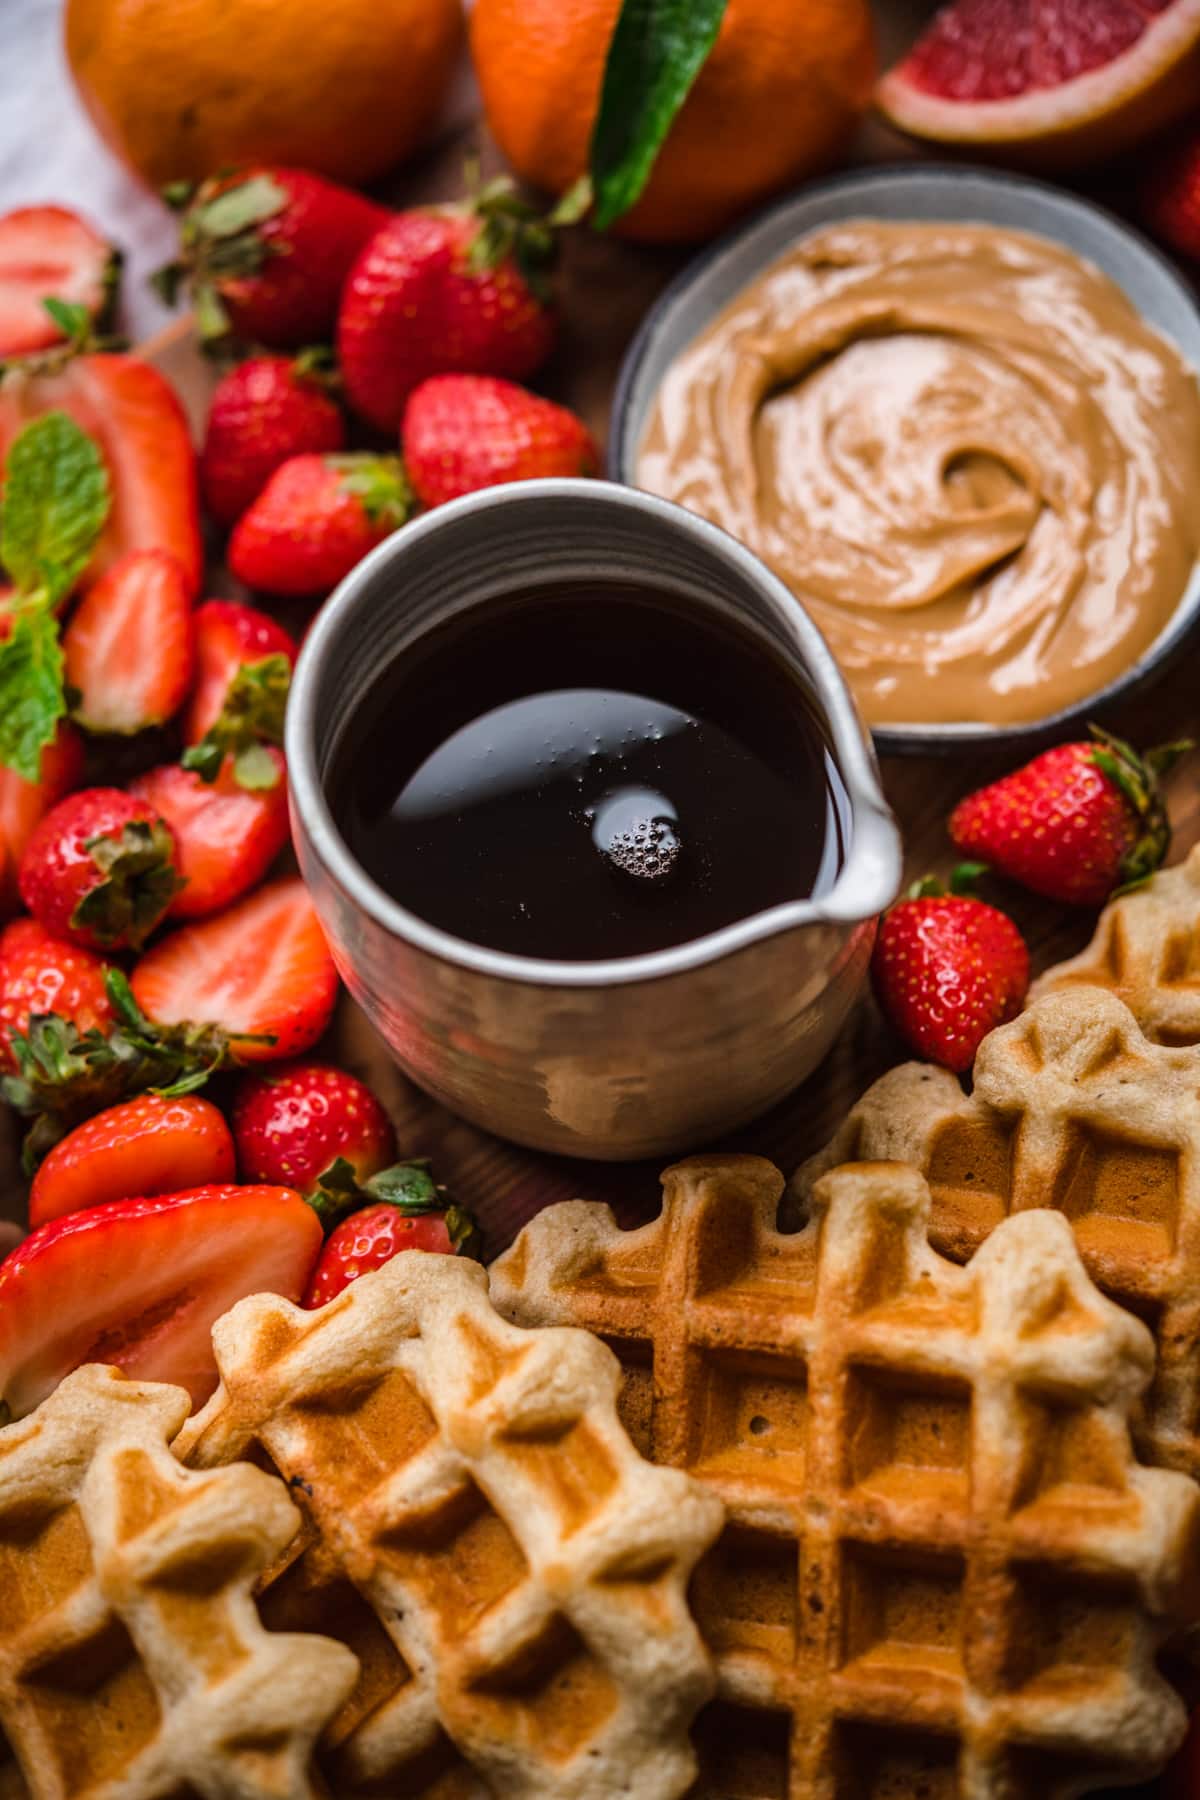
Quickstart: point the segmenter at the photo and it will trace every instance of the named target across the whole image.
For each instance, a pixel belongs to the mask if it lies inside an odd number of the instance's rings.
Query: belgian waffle
[[[297,1492],[309,1525],[300,1553],[265,1586],[263,1615],[342,1636],[359,1654],[365,1677],[326,1736],[324,1763],[337,1794],[476,1795],[564,1800],[682,1795],[695,1775],[688,1729],[714,1678],[687,1604],[686,1583],[723,1520],[719,1502],[680,1471],[654,1468],[638,1456],[617,1420],[618,1364],[606,1348],[579,1331],[523,1332],[493,1312],[482,1268],[446,1257],[404,1253],[314,1313],[267,1295],[244,1300],[218,1323],[213,1338],[222,1385],[175,1445],[192,1466],[222,1465],[249,1454],[266,1458]]]
[[[965,1262],[1004,1216],[1031,1208],[1055,1208],[1069,1218],[1088,1273],[1102,1290],[1148,1322],[1159,1352],[1155,1377],[1135,1426],[1140,1451],[1151,1461],[1200,1477],[1200,1137],[1200,1049],[1174,1049],[1147,1042],[1127,1007],[1104,990],[1069,987],[1038,999],[1022,1017],[990,1034],[979,1050],[969,1099],[949,1072],[918,1063],[891,1070],[861,1098],[827,1148],[798,1171],[792,1188],[802,1201],[825,1169],[857,1158],[908,1162],[926,1175],[933,1193],[931,1240],[946,1256]]]
[[[940,1258],[927,1242],[929,1191],[916,1171],[891,1164],[841,1168],[816,1185],[806,1228],[786,1235],[775,1224],[783,1177],[757,1157],[694,1158],[666,1172],[662,1214],[640,1230],[620,1231],[608,1207],[576,1201],[534,1218],[491,1272],[499,1309],[526,1324],[573,1322],[605,1335],[625,1364],[624,1418],[644,1453],[707,1481],[727,1505],[729,1524],[692,1586],[697,1617],[718,1661],[719,1698],[697,1724],[704,1800],[1050,1800],[1155,1769],[1179,1740],[1184,1710],[1154,1666],[1158,1642],[1194,1604],[1198,1489],[1182,1475],[1140,1468],[1131,1457],[1127,1419],[1153,1365],[1147,1330],[1089,1283],[1064,1218],[1042,1211],[1004,1221],[966,1271]]]
[[[1200,849],[1198,845],[1183,863],[1156,873],[1147,884],[1110,902],[1101,915],[1090,944],[1080,955],[1048,970],[1031,988],[1031,1000],[1078,984],[1107,988],[1130,1007],[1146,1036],[1154,1042],[1177,1046],[1200,1044]]]
[[[92,1364],[70,1375],[32,1415],[0,1432],[0,1723],[35,1800],[178,1800],[184,1793],[210,1800],[294,1800],[326,1791],[311,1767],[315,1740],[356,1681],[357,1664],[345,1647],[320,1638],[273,1635],[261,1626],[251,1593],[256,1578],[283,1550],[301,1522],[281,1483],[250,1466],[200,1474],[181,1469],[166,1445],[189,1411],[189,1395],[179,1388],[129,1381],[109,1367]],[[4,1791],[23,1792],[8,1763]]]

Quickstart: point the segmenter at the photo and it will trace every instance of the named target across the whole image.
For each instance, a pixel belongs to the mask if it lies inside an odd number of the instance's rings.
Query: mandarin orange
[[[256,161],[296,165],[354,184],[380,175],[418,147],[436,118],[451,79],[462,32],[461,0],[255,0],[66,0],[65,39],[68,63],[93,121],[110,146],[150,184],[203,177],[223,168]]]
[[[712,235],[769,194],[834,162],[869,99],[875,72],[874,42],[868,0],[729,0],[719,35],[661,150],[643,197],[614,229],[622,235],[655,241],[693,241]],[[621,0],[475,0],[469,37],[489,125],[505,156],[524,180],[560,195],[585,171],[604,65]]]

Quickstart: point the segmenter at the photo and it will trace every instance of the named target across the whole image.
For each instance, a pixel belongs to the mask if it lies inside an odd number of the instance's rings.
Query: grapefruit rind
[[[1067,160],[1097,154],[1115,154],[1150,132],[1167,126],[1197,104],[1200,93],[1200,0],[1174,0],[1169,9],[1152,18],[1136,41],[1113,60],[1057,86],[1042,87],[1001,99],[951,100],[916,86],[905,75],[906,61],[885,74],[876,90],[876,105],[895,127],[916,138],[959,145],[1035,150]]]

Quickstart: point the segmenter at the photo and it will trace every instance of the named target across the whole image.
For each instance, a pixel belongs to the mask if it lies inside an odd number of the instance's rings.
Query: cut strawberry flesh
[[[902,65],[904,75],[914,86],[947,99],[966,102],[1008,99],[1034,90],[1056,87],[1120,58],[1141,37],[1155,15],[1167,10],[1172,0],[957,0],[939,13]]]
[[[176,838],[176,865],[185,884],[172,903],[171,918],[198,918],[229,905],[260,881],[288,840],[286,772],[282,752],[272,749],[265,752],[279,771],[275,788],[248,790],[238,784],[231,756],[225,759],[214,782],[206,782],[197,774],[174,765],[152,770],[130,783],[130,791],[148,801],[169,824]]]
[[[47,298],[84,306],[93,318],[104,308],[113,253],[108,243],[74,212],[54,204],[20,208],[0,218],[0,356],[28,354],[59,342],[64,334],[44,306]]]
[[[314,1211],[294,1192],[285,1188],[224,1186],[116,1203],[72,1214],[36,1229],[0,1266],[0,1395],[15,1418],[32,1411],[69,1371],[89,1361],[106,1361],[133,1377],[175,1383],[188,1389],[194,1405],[203,1403],[217,1382],[211,1344],[211,1324],[241,1298],[261,1290],[299,1299],[321,1248],[322,1232]]]
[[[156,368],[132,355],[98,353],[79,356],[60,371],[40,373],[19,367],[6,370],[0,384],[0,463],[23,425],[49,411],[61,409],[101,445],[113,490],[109,520],[85,580],[96,580],[119,556],[133,549],[163,549],[173,554],[182,566],[192,595],[198,590],[203,566],[195,459],[186,418],[174,390]]]
[[[238,1062],[278,1060],[310,1047],[327,1025],[337,994],[337,975],[319,922],[302,882],[287,879],[264,887],[216,917],[180,929],[154,946],[136,967],[130,982],[137,1002],[151,1019],[163,1025],[213,1024],[237,1041],[268,1035],[273,1042],[234,1042]]]
[[[196,1095],[171,1098],[143,1095],[84,1122],[52,1148],[36,1172],[30,1190],[28,1207],[30,1228],[87,1208],[129,1198],[169,1194],[210,1184],[230,1184],[237,1179],[236,1159],[231,1134],[216,1106]]]
[[[130,733],[167,720],[182,704],[190,685],[193,667],[193,621],[189,586],[180,563],[163,551],[136,551],[121,559],[84,595],[63,637],[68,684],[80,694],[75,714],[90,731]]]

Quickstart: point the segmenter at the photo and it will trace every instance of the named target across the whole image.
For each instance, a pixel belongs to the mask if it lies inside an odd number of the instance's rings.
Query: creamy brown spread
[[[1065,249],[1033,235],[982,226],[857,221],[809,236],[747,287],[670,367],[639,451],[637,482],[730,530],[779,573],[821,626],[871,723],[1034,721],[1096,691],[1137,661],[1173,615],[1200,552],[1200,391],[1195,374],[1105,274]]]

